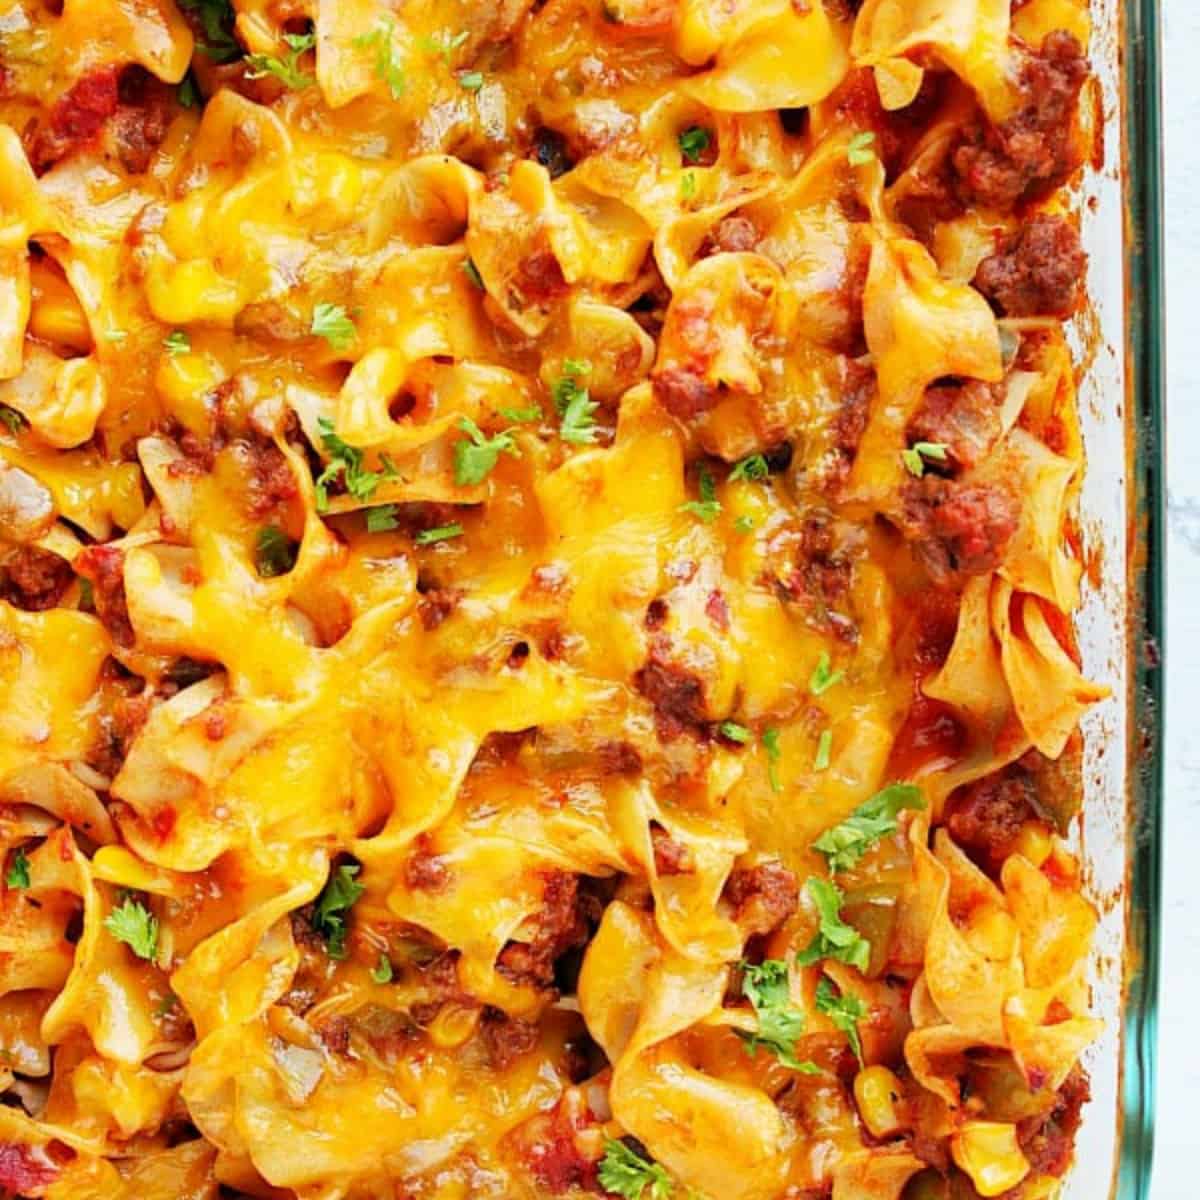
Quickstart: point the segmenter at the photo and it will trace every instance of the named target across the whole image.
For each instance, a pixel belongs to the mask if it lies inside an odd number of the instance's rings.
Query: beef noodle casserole
[[[1088,554],[1074,510],[1084,468],[1065,322],[1087,303],[1072,192],[1099,136],[1083,0],[21,0],[0,0],[0,1145],[0,1193],[51,1200],[510,1200],[616,1195],[631,1200],[1047,1200],[1059,1194],[1090,1085],[1079,1058],[1101,1027],[1089,1013],[1090,905],[1070,836],[1080,797],[1080,716],[1108,691],[1083,675],[1072,623]]]

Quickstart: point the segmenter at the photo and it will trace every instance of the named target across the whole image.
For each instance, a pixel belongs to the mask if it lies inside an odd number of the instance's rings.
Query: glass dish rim
[[[1161,13],[1159,0],[1121,4],[1123,179],[1126,324],[1127,456],[1132,486],[1128,564],[1130,691],[1128,698],[1131,733],[1127,762],[1129,863],[1119,1151],[1112,1195],[1116,1200],[1149,1200],[1154,1134],[1162,850],[1163,774],[1163,664],[1165,660],[1165,473],[1163,229],[1161,74]]]

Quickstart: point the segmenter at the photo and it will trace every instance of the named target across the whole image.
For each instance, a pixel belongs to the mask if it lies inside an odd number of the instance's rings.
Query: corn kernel
[[[155,386],[169,413],[191,432],[202,436],[211,432],[212,416],[205,397],[225,376],[216,360],[200,354],[190,353],[161,357],[155,376]]]
[[[904,1111],[902,1086],[896,1075],[885,1066],[875,1065],[859,1071],[854,1081],[853,1090],[860,1115],[869,1132],[876,1138],[887,1138],[893,1136],[908,1126]]]
[[[146,274],[146,293],[150,306],[156,317],[165,324],[176,326],[197,322],[231,323],[241,306],[239,290],[235,283],[221,275],[208,260],[193,259],[178,264],[153,262]]]
[[[983,1121],[967,1121],[951,1140],[951,1154],[956,1164],[971,1178],[977,1192],[983,1197],[998,1196],[1019,1184],[1029,1172],[1030,1164],[1018,1145],[1015,1125],[1010,1123]]]
[[[1042,822],[1032,822],[1023,825],[1014,845],[1014,852],[1021,854],[1035,867],[1040,867],[1048,859],[1054,848],[1053,834]]]

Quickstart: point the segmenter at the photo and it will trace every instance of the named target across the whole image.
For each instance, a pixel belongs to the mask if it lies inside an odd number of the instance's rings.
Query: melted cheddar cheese
[[[1082,577],[1074,509],[1083,463],[1064,322],[1080,304],[1084,262],[1064,191],[1084,157],[1087,15],[1083,0],[741,0],[0,0],[0,1088],[0,1194],[56,1200],[365,1200],[571,1197],[893,1200],[1057,1195],[1087,1082],[1077,1059],[1099,1030],[1087,1007],[1091,908],[1067,836],[1078,798],[1079,717],[1108,692],[1082,675],[1071,625]]]

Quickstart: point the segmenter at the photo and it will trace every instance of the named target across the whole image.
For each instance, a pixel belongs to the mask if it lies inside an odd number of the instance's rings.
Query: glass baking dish
[[[1159,0],[1093,0],[1092,58],[1102,87],[1105,142],[1103,165],[1085,180],[1081,213],[1093,311],[1075,329],[1077,354],[1084,371],[1079,397],[1088,465],[1079,505],[1086,561],[1094,564],[1078,626],[1087,675],[1110,683],[1114,696],[1085,720],[1085,801],[1080,840],[1089,886],[1101,913],[1094,976],[1094,1003],[1107,1031],[1083,1059],[1092,1076],[1093,1096],[1077,1141],[1077,1161],[1064,1190],[1064,1200],[1145,1200],[1149,1195],[1154,1116],[1155,1048],[1161,846],[1164,479],[1162,237],[1159,47]]]

